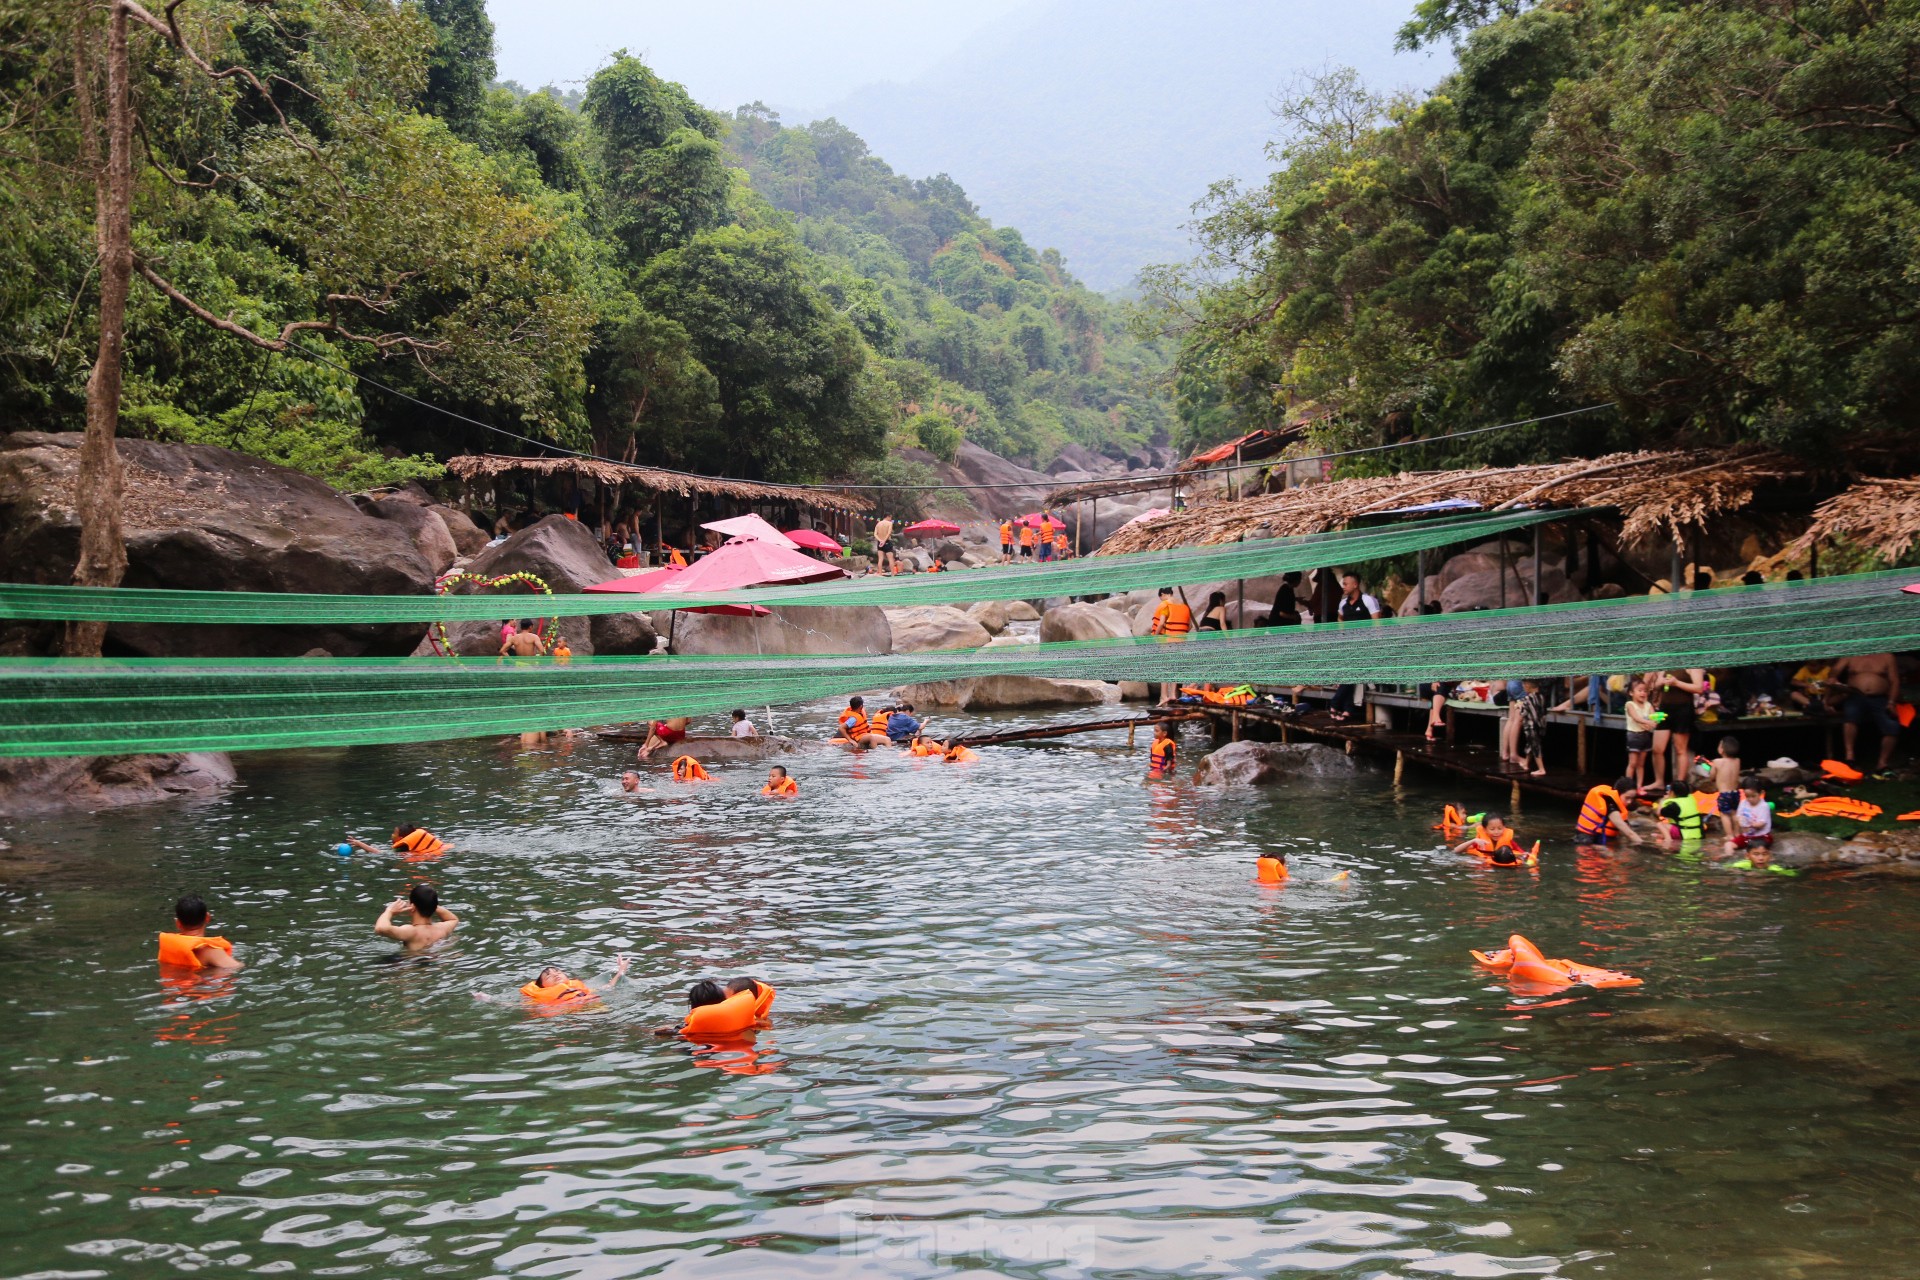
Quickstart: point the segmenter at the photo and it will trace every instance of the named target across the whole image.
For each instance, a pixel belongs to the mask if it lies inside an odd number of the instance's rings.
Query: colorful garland
[[[537,575],[524,571],[488,578],[462,571],[441,576],[435,583],[436,595],[447,595],[454,586],[467,583],[484,590],[519,584],[531,593],[554,594],[549,585]],[[435,622],[429,633],[429,640],[437,656],[456,657],[444,620]],[[543,642],[550,648],[556,630],[557,618],[540,618],[536,630]]]

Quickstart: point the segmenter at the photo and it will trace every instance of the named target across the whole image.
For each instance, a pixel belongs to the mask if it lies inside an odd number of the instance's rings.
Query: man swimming
[[[383,908],[375,923],[375,934],[402,942],[406,951],[413,952],[422,951],[442,941],[453,933],[459,922],[458,917],[440,905],[436,890],[428,883],[415,885],[408,896],[397,899]],[[390,917],[405,911],[409,918],[407,923],[395,924]]]

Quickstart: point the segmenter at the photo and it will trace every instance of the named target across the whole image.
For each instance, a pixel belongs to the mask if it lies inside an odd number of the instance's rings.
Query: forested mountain
[[[126,434],[219,443],[299,466],[345,487],[433,472],[432,455],[515,446],[420,406],[419,400],[528,436],[662,464],[753,478],[808,480],[884,469],[890,445],[917,442],[950,454],[962,432],[1037,464],[1066,442],[1133,444],[1170,418],[1154,378],[1167,359],[1128,336],[1109,307],[1011,232],[988,226],[953,182],[898,178],[837,125],[785,131],[763,112],[723,118],[630,55],[615,56],[573,101],[493,85],[492,31],[482,0],[189,0],[126,24],[127,109],[116,115],[118,39],[104,11],[82,0],[0,4],[0,292],[0,428],[77,429],[86,414],[89,373],[120,287],[97,272],[96,207],[129,220],[133,245],[122,394],[108,397]]]
[[[1379,85],[1429,84],[1447,69],[1445,52],[1395,54],[1394,33],[1408,16],[1408,0],[1039,0],[1025,11],[1002,18],[923,75],[863,89],[830,106],[831,114],[858,131],[891,162],[912,172],[948,171],[964,183],[987,214],[1063,251],[1078,274],[1103,292],[1127,287],[1143,267],[1188,256],[1190,207],[1220,177],[1254,180],[1267,169],[1264,147],[1274,133],[1268,99],[1295,75],[1333,63],[1354,65]]]
[[[1909,451],[1920,389],[1920,12],[1910,0],[1688,3],[1678,0],[1497,6],[1473,0],[1422,0],[1406,31],[1409,41],[1458,40],[1458,71],[1427,95],[1372,92],[1355,74],[1330,74],[1285,106],[1291,135],[1270,178],[1218,194],[1206,223],[1203,259],[1154,281],[1169,331],[1180,337],[1180,410],[1188,439],[1217,438],[1276,417],[1290,401],[1313,400],[1330,413],[1328,442],[1358,443],[1514,420],[1610,401],[1617,410],[1464,441],[1452,454],[1493,461],[1638,444],[1763,442],[1803,451],[1885,447]]]

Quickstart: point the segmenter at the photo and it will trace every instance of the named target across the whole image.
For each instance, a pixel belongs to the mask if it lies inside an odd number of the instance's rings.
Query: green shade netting
[[[343,625],[498,618],[537,609],[556,616],[584,616],[732,604],[832,606],[949,603],[1111,594],[1163,586],[1223,581],[1375,560],[1490,537],[1520,528],[1594,513],[1585,511],[1518,511],[1197,548],[1089,558],[1041,567],[1008,566],[939,574],[881,577],[702,594],[574,594],[551,597],[526,595],[354,596],[0,584],[0,619],[211,624]]]
[[[31,756],[414,742],[717,712],[741,705],[783,705],[906,684],[1000,676],[1270,684],[1447,680],[1626,672],[1677,667],[1722,667],[1920,648],[1920,599],[1898,590],[1914,576],[1908,571],[1645,598],[1372,622],[1201,634],[1180,642],[1135,639],[884,656],[652,657],[572,660],[264,659],[0,660],[0,755]]]

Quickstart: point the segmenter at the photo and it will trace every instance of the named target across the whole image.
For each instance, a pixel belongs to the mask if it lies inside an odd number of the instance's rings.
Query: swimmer
[[[412,952],[425,950],[451,935],[459,922],[458,917],[440,905],[436,890],[428,884],[415,885],[407,897],[399,898],[382,909],[375,923],[375,934],[402,942],[406,950]],[[409,923],[393,924],[390,917],[405,911],[410,916]]]
[[[1172,774],[1176,766],[1178,745],[1167,722],[1161,721],[1154,725],[1154,737],[1149,749],[1149,780],[1162,779]]]
[[[1515,848],[1515,834],[1498,815],[1488,815],[1474,836],[1454,847],[1452,851],[1457,854],[1471,852],[1498,866],[1534,865],[1534,855],[1522,853]]]
[[[565,971],[557,966],[549,966],[540,971],[533,981],[519,988],[519,995],[542,1004],[556,1004],[583,1001],[610,992],[629,971],[630,961],[626,955],[616,957],[613,975],[604,988],[596,989],[580,980],[570,978]],[[474,999],[493,1003],[495,998],[485,992],[473,991]]]
[[[1261,855],[1256,862],[1256,878],[1260,883],[1283,883],[1291,877],[1284,852],[1276,851],[1271,853]]]
[[[195,894],[187,894],[177,900],[175,910],[175,932],[160,932],[158,958],[160,963],[186,968],[234,971],[244,966],[232,956],[232,944],[223,937],[208,935],[206,931],[210,913],[202,898]]]
[[[797,782],[790,777],[784,766],[774,765],[769,768],[766,782],[762,789],[761,795],[776,797],[791,797],[798,794]]]
[[[719,983],[709,979],[702,979],[690,985],[687,996],[689,1011],[709,1005],[719,1004],[727,998],[728,993]],[[656,1027],[653,1032],[656,1036],[671,1036],[679,1034],[682,1028],[678,1026]]]
[[[547,645],[533,626],[532,620],[522,620],[514,634],[505,637],[499,650],[500,656],[530,657],[545,655],[548,651]]]
[[[623,792],[630,794],[637,793],[644,789],[639,785],[641,780],[638,774],[632,771],[627,771],[622,774],[620,781]]]
[[[392,849],[397,852],[425,855],[439,854],[446,851],[448,847],[445,842],[415,823],[403,822],[394,825],[392,831]],[[381,852],[376,847],[353,836],[349,836],[346,843],[363,852],[372,853]]]

